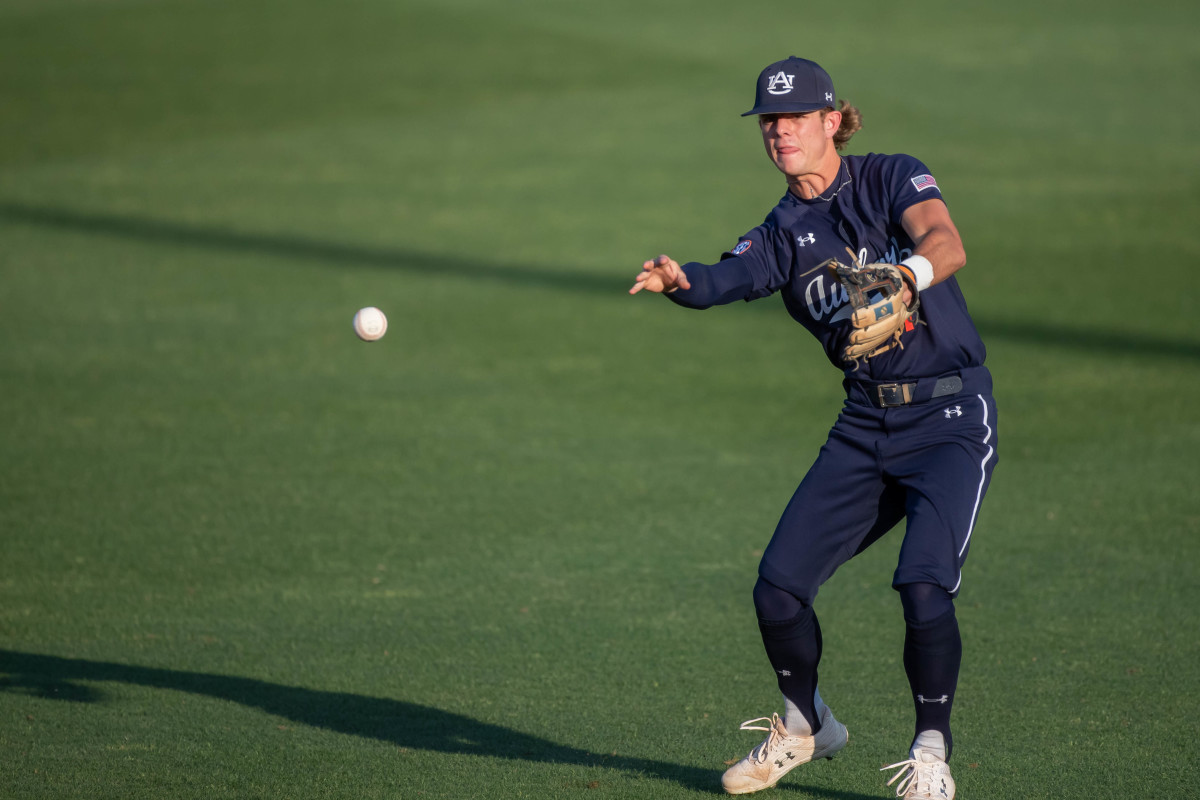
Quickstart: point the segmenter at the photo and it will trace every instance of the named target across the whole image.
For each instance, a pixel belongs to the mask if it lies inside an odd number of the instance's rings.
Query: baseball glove
[[[919,301],[911,273],[906,276],[904,268],[885,263],[861,264],[855,259],[854,265],[846,265],[834,258],[824,262],[837,282],[845,288],[852,311],[851,318],[852,327],[842,353],[845,363],[858,365],[860,359],[869,359],[898,345],[903,348],[900,338],[905,331],[911,330],[918,321],[917,312]],[[904,290],[907,283],[911,293],[911,306],[904,302]]]

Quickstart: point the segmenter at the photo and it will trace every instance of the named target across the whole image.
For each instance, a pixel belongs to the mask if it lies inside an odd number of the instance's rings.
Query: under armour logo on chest
[[[806,243],[811,244],[815,243],[815,236],[811,231],[810,233],[798,236],[797,241],[800,247],[804,247]]]

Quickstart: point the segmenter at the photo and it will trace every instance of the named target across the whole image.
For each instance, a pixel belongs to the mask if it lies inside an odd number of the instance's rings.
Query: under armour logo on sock
[[[777,670],[778,674],[784,677],[790,677],[792,673],[788,670],[784,669],[785,670]]]
[[[948,695],[944,695],[939,698],[933,699],[934,698],[928,699],[921,694],[917,694],[917,700],[923,704],[928,703],[937,703],[944,704],[949,702],[949,698]]]

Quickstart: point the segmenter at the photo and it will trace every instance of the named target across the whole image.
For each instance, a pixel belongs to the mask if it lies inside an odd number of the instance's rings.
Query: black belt
[[[920,383],[885,383],[874,385],[874,398],[878,407],[883,408],[912,404]],[[930,399],[937,397],[955,395],[962,389],[962,382],[958,375],[939,379],[933,388]]]
[[[986,367],[972,367],[955,373],[933,378],[925,378],[904,382],[886,382],[845,379],[844,385],[850,398],[865,402],[878,408],[886,408],[923,403],[934,398],[956,395],[964,389],[964,378],[975,379],[976,373],[980,373],[980,377],[986,376],[987,390],[990,394],[990,376],[986,375]]]

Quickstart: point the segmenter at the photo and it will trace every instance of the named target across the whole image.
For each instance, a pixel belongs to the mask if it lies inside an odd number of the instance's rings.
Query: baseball
[[[373,307],[366,307],[359,310],[354,316],[353,327],[358,337],[364,341],[375,341],[383,337],[387,330],[387,318],[380,309]]]

